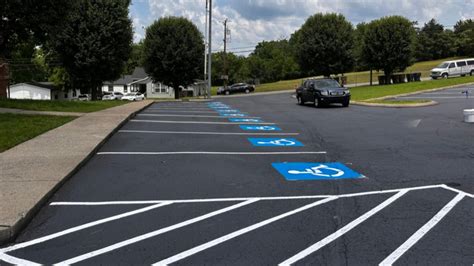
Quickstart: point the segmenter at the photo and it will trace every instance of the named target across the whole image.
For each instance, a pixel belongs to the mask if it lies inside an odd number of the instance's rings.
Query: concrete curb
[[[351,101],[351,104],[356,105],[370,107],[378,107],[397,108],[411,108],[422,107],[433,106],[439,104],[439,103],[435,101],[431,101],[423,103],[403,104],[392,104],[374,103],[355,101]]]
[[[148,101],[137,109],[133,110],[121,121],[112,129],[108,132],[106,136],[95,145],[76,165],[72,166],[72,170],[68,172],[65,176],[50,182],[54,182],[49,190],[44,193],[36,202],[31,202],[31,207],[28,207],[26,211],[21,213],[20,217],[13,217],[13,224],[0,224],[0,246],[14,240],[23,228],[28,224],[41,208],[54,194],[61,186],[81,168],[84,164],[88,162],[111,136],[122,126],[139,112],[153,104],[153,101]],[[29,141],[31,141],[48,133],[45,133]],[[52,132],[62,127],[48,131]],[[65,124],[66,125],[74,122],[73,120],[69,123]],[[108,110],[115,108],[115,107],[105,110]],[[0,202],[0,207],[2,203]],[[30,142],[28,141],[24,143]],[[21,144],[17,146],[23,145]]]

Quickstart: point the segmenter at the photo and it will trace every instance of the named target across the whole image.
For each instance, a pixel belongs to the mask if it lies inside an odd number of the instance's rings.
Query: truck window
[[[455,66],[456,68],[455,63],[451,63],[449,66],[449,68],[455,68]]]
[[[457,66],[460,67],[466,66],[466,62],[464,61],[459,61],[461,62],[457,62]]]
[[[467,61],[467,64],[471,66],[474,65],[474,60],[470,60],[472,61]]]

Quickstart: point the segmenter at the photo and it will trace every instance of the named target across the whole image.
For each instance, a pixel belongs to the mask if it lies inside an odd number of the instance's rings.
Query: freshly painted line
[[[259,228],[269,224],[290,216],[295,214],[328,202],[332,201],[336,199],[336,197],[331,197],[325,199],[308,204],[293,210],[249,226],[233,232],[213,240],[190,249],[182,252],[163,260],[153,264],[154,265],[167,265],[178,261],[202,251],[210,248],[217,245]]]
[[[136,243],[156,236],[191,224],[196,223],[209,218],[244,206],[254,203],[259,200],[248,200],[219,210],[208,213],[204,215],[193,218],[161,229],[138,236],[97,250],[63,261],[56,265],[67,265],[79,262],[114,250],[118,249],[122,247]]]
[[[363,192],[346,194],[336,195],[313,195],[293,196],[261,197],[252,197],[230,198],[219,198],[197,199],[187,199],[165,200],[136,201],[114,201],[92,202],[54,202],[49,205],[69,205],[73,206],[92,205],[90,206],[99,205],[117,205],[140,204],[155,204],[163,202],[182,203],[216,202],[235,201],[242,201],[256,199],[263,201],[268,200],[284,200],[307,199],[327,198],[330,197],[345,198],[362,196],[382,194],[397,193],[404,190],[411,191],[423,190],[430,189],[443,188],[444,185],[432,185],[428,186],[412,187],[406,188]]]
[[[448,190],[450,190],[455,192],[459,194],[462,194],[468,197],[473,198],[474,198],[474,194],[471,194],[458,189],[453,188],[444,184],[443,183],[442,187]]]
[[[409,191],[407,190],[402,190],[393,196],[383,202],[364,214],[330,235],[321,240],[309,247],[286,260],[280,263],[279,265],[290,265],[300,260],[313,253],[335,240],[342,236],[357,226],[377,213],[404,195]]]
[[[117,132],[122,133],[136,133],[157,134],[186,134],[207,135],[257,135],[266,136],[264,135],[273,136],[282,136],[299,135],[299,133],[260,133],[256,132],[248,133],[238,132],[240,133],[230,132],[200,132],[178,131],[155,131],[133,130],[120,130]]]
[[[1,250],[1,252],[8,252],[19,249],[38,244],[56,238],[91,227],[109,222],[127,217],[141,213],[153,210],[164,206],[172,204],[172,202],[161,202],[157,204],[132,211],[128,212],[91,222],[81,225],[77,226],[55,233],[29,241],[17,244],[6,248]]]
[[[391,265],[396,262],[399,258],[422,238],[426,234],[435,226],[465,197],[463,194],[459,194],[455,197],[447,204],[433,217],[425,224],[420,228],[409,238],[399,247],[380,263],[379,265]]]
[[[205,155],[286,155],[309,154],[326,154],[326,151],[312,151],[290,152],[222,152],[200,151],[179,151],[177,152],[98,152],[97,155],[177,155],[175,154],[184,155],[192,155],[196,154]]]
[[[163,112],[178,113],[216,113],[216,111],[209,110],[207,111],[183,111],[167,110],[163,110]],[[148,113],[160,113],[162,112],[158,111],[154,110],[156,111],[151,111]],[[149,110],[144,110],[147,111]]]
[[[43,264],[41,264],[26,260],[15,257],[2,253],[0,253],[0,261],[3,261],[9,263],[13,265],[18,265],[39,266]]]
[[[140,113],[142,114],[137,114],[137,116],[147,116],[166,117],[186,117],[205,118],[212,118],[225,119],[229,119],[228,117],[218,116],[199,115],[188,115],[170,114],[152,114]],[[247,117],[245,118],[254,119],[261,119],[258,117]]]
[[[179,124],[210,124],[229,125],[236,125],[236,123],[234,122],[219,122],[199,121],[177,121],[157,120],[142,120],[132,119],[134,120],[130,120],[130,122],[134,122],[151,123],[160,123]],[[275,125],[275,123],[263,123],[247,122],[243,122],[240,124],[254,124],[271,125]]]
[[[464,96],[452,96],[454,97],[448,96],[430,96],[428,95],[424,97],[420,96],[409,96],[401,97],[399,98],[416,99],[427,99],[425,98],[434,99],[466,99],[466,97]]]
[[[148,108],[144,110],[177,110],[196,111],[194,110],[198,111],[202,110],[203,111],[207,111],[212,110],[208,107],[161,107],[157,108]]]

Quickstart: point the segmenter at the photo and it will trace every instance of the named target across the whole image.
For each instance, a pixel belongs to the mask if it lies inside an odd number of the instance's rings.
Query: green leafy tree
[[[10,72],[10,82],[14,84],[17,83],[35,81],[41,82],[47,80],[48,76],[48,67],[45,61],[45,56],[43,50],[35,45],[32,39],[21,43],[16,44],[15,48],[10,52],[10,58],[9,62]]]
[[[246,81],[247,77],[243,76],[242,75],[241,69],[244,63],[245,58],[241,56],[237,56],[236,54],[229,52],[226,53],[227,67],[227,74],[229,78],[229,84]],[[223,72],[224,67],[223,62],[223,56],[224,56],[223,52],[219,52],[212,55],[212,71],[211,75],[212,83],[219,86],[222,85],[224,80],[221,78],[224,73]]]
[[[363,51],[365,44],[364,45],[364,40],[367,29],[367,23],[359,23],[356,27],[355,31],[354,32],[354,45],[353,54],[355,62],[355,69],[359,71],[369,70],[369,65],[365,60],[364,56],[363,55]]]
[[[50,35],[56,33],[58,29],[62,29],[64,16],[69,13],[75,1],[65,0],[38,0],[34,1],[16,0],[2,0],[0,3],[0,59],[9,58],[12,52],[18,44],[22,44],[26,42],[33,42],[37,45],[43,44],[48,39]]]
[[[474,20],[471,19],[464,20],[458,21],[454,27],[454,35],[455,35],[458,48],[458,55],[463,56],[470,56],[470,57],[474,56]]]
[[[180,86],[186,87],[194,82],[194,80],[202,76],[204,60],[204,46],[203,37],[199,30],[192,22],[185,18],[177,17],[164,17],[155,22],[147,28],[144,44],[144,63],[145,71],[151,76],[154,81],[163,83],[173,87],[175,92],[175,98],[178,99],[180,94]]]
[[[58,57],[67,73],[72,86],[80,89],[84,92],[90,92],[93,100],[97,99],[98,91],[104,81],[116,80],[123,72],[126,63],[130,55],[133,34],[131,21],[128,14],[129,0],[77,0],[75,9],[65,19],[66,22],[62,29],[55,34],[50,44],[50,47]]]
[[[250,56],[259,58],[259,59],[263,60],[263,76],[259,78],[264,82],[269,82],[292,78],[293,78],[299,75],[299,67],[297,63],[291,46],[288,40],[280,40],[278,41],[265,41],[258,43],[254,51]]]
[[[403,71],[414,62],[414,58],[415,30],[412,23],[404,17],[398,16],[388,16],[373,21],[368,24],[363,40],[364,46],[362,53],[363,59],[371,69],[383,70],[386,76],[390,76],[396,71]]]
[[[426,23],[417,34],[416,50],[415,55],[417,60],[420,61],[432,60],[437,59],[449,57],[455,55],[456,50],[454,38],[452,31],[445,30],[442,24],[437,23],[435,19],[433,19]]]
[[[142,39],[139,43],[133,43],[132,46],[132,50],[129,58],[126,65],[125,74],[132,74],[135,68],[138,67],[143,67],[144,49],[144,43]]]
[[[351,23],[347,21],[343,15],[339,14],[324,14],[318,13],[308,18],[301,28],[291,37],[295,39],[291,41],[295,46],[296,57],[302,70],[309,75],[319,75],[330,76],[330,74],[335,74],[344,73],[352,69],[354,60],[352,51],[353,47],[353,28]]]

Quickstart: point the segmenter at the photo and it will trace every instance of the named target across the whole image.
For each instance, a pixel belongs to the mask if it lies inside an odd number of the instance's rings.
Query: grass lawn
[[[29,115],[10,114],[0,114],[0,153],[14,146],[26,141],[52,129],[60,126],[74,119],[74,117],[60,116]]]
[[[128,101],[63,101],[41,100],[26,100],[4,99],[0,99],[0,107],[6,108],[23,109],[27,110],[46,111],[74,112],[93,112],[128,103]]]
[[[368,86],[356,87],[351,89],[351,99],[357,101],[366,101],[370,99],[393,95],[409,93],[425,90],[439,88],[448,86],[459,85],[467,83],[474,82],[474,76],[467,76],[465,77],[461,77],[446,79],[425,81],[381,86]]]

